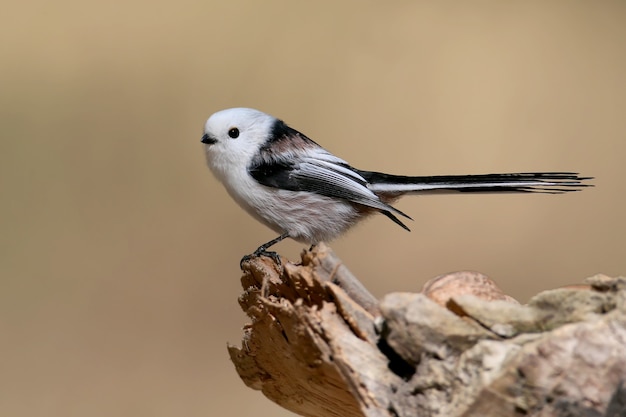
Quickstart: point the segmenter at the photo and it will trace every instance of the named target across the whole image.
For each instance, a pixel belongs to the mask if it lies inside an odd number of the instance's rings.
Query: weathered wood
[[[421,294],[401,293],[388,294],[378,303],[326,246],[320,245],[309,252],[305,252],[299,265],[283,262],[282,268],[268,258],[254,258],[244,263],[243,292],[239,302],[252,321],[245,329],[241,347],[229,346],[230,357],[243,381],[283,407],[304,416],[481,416],[626,416],[626,279],[598,276],[588,279],[587,285],[547,291],[537,295],[526,305],[522,305],[502,292],[490,279],[478,273],[464,272],[438,277],[427,283]]]

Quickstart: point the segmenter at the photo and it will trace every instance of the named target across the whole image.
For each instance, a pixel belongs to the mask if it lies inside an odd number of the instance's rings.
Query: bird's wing
[[[255,158],[249,168],[250,175],[261,184],[271,187],[293,191],[302,191],[316,193],[328,197],[341,199],[377,209],[385,214],[401,226],[406,227],[394,218],[389,216],[392,212],[410,218],[405,214],[380,200],[378,196],[367,187],[367,181],[344,161],[321,148],[314,147],[300,152],[296,155],[292,153],[286,154],[262,154],[257,158]]]

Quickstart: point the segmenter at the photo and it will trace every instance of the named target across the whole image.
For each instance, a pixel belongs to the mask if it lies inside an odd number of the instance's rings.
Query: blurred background
[[[215,111],[234,106],[255,107],[280,118],[359,168],[414,175],[487,173],[513,171],[572,170],[596,177],[595,188],[567,195],[429,196],[404,199],[396,206],[414,218],[409,234],[382,216],[370,219],[330,246],[377,297],[395,291],[418,291],[426,280],[445,272],[468,269],[486,273],[511,295],[523,301],[539,291],[573,283],[597,273],[626,274],[624,235],[626,123],[626,4],[622,1],[516,2],[430,2],[316,1],[143,1],[7,1],[0,19],[0,193],[0,416],[18,416],[286,416],[292,415],[241,383],[227,355],[226,342],[238,344],[246,318],[238,307],[240,257],[276,236],[236,206],[206,168],[200,139],[204,122]],[[304,245],[284,241],[276,249],[295,261]]]

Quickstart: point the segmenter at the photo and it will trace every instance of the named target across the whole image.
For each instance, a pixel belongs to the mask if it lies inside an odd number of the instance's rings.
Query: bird
[[[259,246],[252,254],[244,256],[242,262],[253,257],[268,256],[280,262],[277,252],[267,251],[270,247],[287,238],[311,245],[334,240],[364,218],[377,213],[382,214],[404,229],[410,231],[403,221],[412,220],[410,216],[391,205],[401,197],[408,194],[451,193],[542,193],[557,194],[579,190],[592,185],[588,183],[594,177],[582,177],[576,172],[531,172],[488,174],[421,176],[408,176],[356,169],[280,119],[258,110],[247,108],[230,108],[213,113],[206,122],[201,140],[204,146],[208,167],[237,204],[256,219],[280,235]]]

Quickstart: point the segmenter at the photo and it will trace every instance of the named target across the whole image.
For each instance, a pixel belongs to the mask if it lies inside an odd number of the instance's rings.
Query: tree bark
[[[587,284],[542,292],[523,305],[501,292],[489,278],[475,272],[461,272],[437,277],[427,283],[421,293],[391,293],[378,302],[325,245],[319,245],[311,251],[303,252],[301,264],[282,262],[282,267],[269,258],[253,258],[243,264],[241,306],[252,321],[245,328],[241,347],[229,346],[229,353],[238,373],[247,386],[261,391],[272,401],[302,416],[434,416],[626,416],[626,279],[600,275],[587,279]]]

